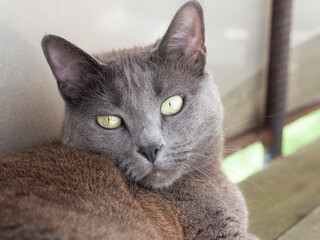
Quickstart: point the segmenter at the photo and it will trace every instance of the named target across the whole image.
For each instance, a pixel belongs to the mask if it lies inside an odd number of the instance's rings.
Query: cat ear
[[[81,93],[85,90],[85,86],[90,79],[90,76],[93,76],[99,72],[100,65],[95,59],[86,53],[76,46],[64,39],[60,37],[52,35],[47,35],[43,37],[41,44],[43,52],[55,78],[56,78],[59,90],[61,94],[65,101],[72,102],[78,102],[81,97]]]
[[[190,1],[185,4],[178,10],[171,23],[166,33],[160,43],[158,49],[160,55],[167,57],[185,57],[189,61],[196,63],[203,62],[201,63],[205,64],[206,57],[205,36],[204,28],[203,11],[201,6],[198,1]]]

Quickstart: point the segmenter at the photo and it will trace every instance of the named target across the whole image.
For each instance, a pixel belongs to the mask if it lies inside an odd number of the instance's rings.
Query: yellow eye
[[[101,126],[108,129],[114,129],[120,126],[122,122],[121,118],[116,116],[108,115],[104,116],[99,116],[97,117],[97,121],[99,124]]]
[[[175,114],[181,110],[183,104],[183,100],[182,96],[178,95],[176,95],[169,98],[165,101],[163,103],[161,107],[161,113],[165,115],[171,115]]]

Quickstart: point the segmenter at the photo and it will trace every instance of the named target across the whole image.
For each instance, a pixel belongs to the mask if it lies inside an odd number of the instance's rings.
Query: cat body
[[[138,187],[132,190],[117,167],[105,157],[98,155],[87,154],[59,144],[54,144],[0,158],[0,239],[104,239],[108,240],[119,239],[129,240],[134,239],[226,239],[245,239],[246,227],[242,222],[246,217],[246,211],[243,202],[233,201],[241,199],[240,192],[224,179],[223,173],[214,181],[195,175],[180,179],[177,183],[166,189],[151,191]]]
[[[111,239],[137,239],[146,240],[182,239],[182,229],[179,224],[176,216],[165,200],[150,191],[142,189],[137,189],[135,196],[131,193],[127,183],[120,171],[112,162],[100,155],[91,155],[57,144],[47,146],[0,158],[0,239]]]
[[[243,240],[248,239],[247,228],[247,212],[244,200],[239,190],[227,180],[220,167],[223,144],[223,134],[222,130],[223,110],[218,90],[206,68],[206,48],[204,42],[204,26],[202,9],[198,1],[191,1],[180,7],[163,38],[149,46],[97,54],[92,56],[59,36],[46,35],[42,42],[43,51],[58,84],[59,91],[66,104],[65,124],[62,142],[64,146],[57,144],[1,158],[0,167],[1,212],[0,239],[23,239],[26,235],[33,239],[196,239],[203,240],[214,239]],[[10,238],[11,233],[18,237]]]

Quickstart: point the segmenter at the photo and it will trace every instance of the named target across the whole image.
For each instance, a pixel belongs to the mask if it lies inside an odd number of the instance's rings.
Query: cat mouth
[[[154,166],[150,174],[156,178],[163,179],[169,171],[170,170],[166,170],[160,169]]]
[[[176,179],[178,174],[177,173],[176,169],[162,169],[158,167],[154,166],[153,166],[152,170],[142,179],[139,181],[142,186],[147,187],[160,188],[168,186]]]
[[[153,169],[148,175],[146,179],[148,183],[147,185],[151,185],[153,187],[162,187],[163,185],[167,185],[167,182],[169,178],[170,180],[172,173],[173,175],[173,171],[168,170],[164,170],[157,168],[153,168]]]

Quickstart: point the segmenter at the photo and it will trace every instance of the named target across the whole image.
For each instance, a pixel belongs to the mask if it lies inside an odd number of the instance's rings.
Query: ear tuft
[[[160,55],[167,57],[178,57],[182,56],[186,58],[190,61],[197,62],[201,61],[205,62],[206,48],[204,44],[205,40],[205,36],[203,15],[203,11],[201,6],[198,1],[190,1],[185,4],[178,10],[171,23],[165,35],[161,41],[158,48]]]
[[[90,81],[90,76],[96,74],[100,66],[98,62],[88,54],[83,51],[82,50],[66,40],[60,37],[53,35],[47,35],[43,37],[41,44],[43,52],[55,78],[56,78],[59,90],[64,100],[71,102],[78,102],[81,97],[81,93],[84,89],[87,82]]]

